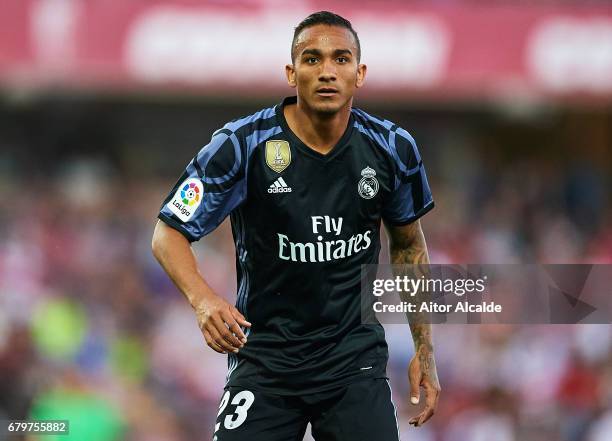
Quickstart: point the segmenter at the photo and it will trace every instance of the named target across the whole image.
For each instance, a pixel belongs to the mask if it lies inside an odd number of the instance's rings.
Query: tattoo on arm
[[[389,243],[391,264],[395,265],[394,272],[398,275],[404,275],[400,265],[410,265],[429,264],[429,258],[425,239],[418,219],[416,222],[400,227],[388,226]],[[423,373],[430,376],[434,382],[438,382],[436,373],[433,352],[431,325],[425,313],[421,312],[407,313],[414,344]],[[423,292],[419,292],[409,300],[419,305],[427,300]]]
[[[391,264],[429,264],[429,259],[425,239],[418,219],[416,222],[405,226],[397,227],[389,227]]]

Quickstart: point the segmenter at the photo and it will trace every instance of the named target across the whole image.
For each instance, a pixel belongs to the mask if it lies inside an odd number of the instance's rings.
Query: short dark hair
[[[359,63],[361,53],[360,42],[357,34],[348,20],[338,15],[328,11],[320,11],[312,14],[307,17],[302,21],[298,25],[295,29],[291,46],[291,56],[292,62],[295,62],[295,58],[294,49],[297,38],[303,30],[309,27],[321,24],[332,26],[337,26],[345,28],[351,32],[355,39],[357,47],[357,60]]]

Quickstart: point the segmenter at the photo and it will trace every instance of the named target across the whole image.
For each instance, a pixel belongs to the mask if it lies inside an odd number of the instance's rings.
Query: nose
[[[334,63],[326,59],[321,65],[321,69],[319,73],[319,81],[326,82],[336,81],[336,71]]]

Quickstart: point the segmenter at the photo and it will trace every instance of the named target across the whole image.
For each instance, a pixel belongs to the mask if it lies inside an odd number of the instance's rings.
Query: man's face
[[[315,112],[327,114],[335,114],[342,108],[350,103],[356,88],[361,87],[365,76],[366,66],[357,62],[357,48],[355,38],[349,30],[340,26],[316,25],[304,29],[298,36],[292,52],[295,56],[294,65],[286,65],[286,72],[289,85],[296,88],[300,102]]]

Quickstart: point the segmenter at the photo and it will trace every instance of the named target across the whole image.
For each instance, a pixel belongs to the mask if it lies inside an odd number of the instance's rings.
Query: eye
[[[346,63],[349,62],[348,58],[343,56],[342,57],[338,57],[337,60],[338,62],[344,64],[342,63]]]
[[[313,64],[317,62],[319,60],[315,57],[309,57],[306,59],[306,63],[311,64]]]

